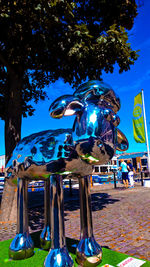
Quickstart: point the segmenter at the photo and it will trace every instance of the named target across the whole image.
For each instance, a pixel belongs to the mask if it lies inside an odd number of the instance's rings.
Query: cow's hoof
[[[78,245],[77,247],[76,254],[76,259],[77,263],[81,266],[89,267],[92,266],[96,266],[101,262],[102,258],[102,250],[99,244],[95,241],[94,237],[90,237],[92,238],[86,238],[81,240]]]
[[[27,258],[31,257],[34,253],[34,245],[32,240],[29,234],[28,233],[25,233],[21,234],[17,234],[10,245],[9,250],[9,257],[14,260],[26,259]]]
[[[49,250],[50,248],[51,243],[50,232],[50,227],[49,226],[45,226],[40,236],[41,249],[42,248],[45,250]]]
[[[65,247],[57,249],[51,249],[48,255],[45,260],[44,265],[46,267],[52,267],[50,266],[57,267],[70,267],[74,266],[73,260],[72,259],[68,252],[67,248]]]

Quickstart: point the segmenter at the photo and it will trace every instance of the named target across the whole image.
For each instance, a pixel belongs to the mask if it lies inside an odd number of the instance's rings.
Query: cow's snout
[[[91,164],[104,164],[104,163],[109,161],[113,156],[115,152],[114,144],[110,142],[104,142],[99,138],[90,137],[89,139],[85,140],[81,140],[76,146],[76,150],[78,154],[82,159],[83,160]]]

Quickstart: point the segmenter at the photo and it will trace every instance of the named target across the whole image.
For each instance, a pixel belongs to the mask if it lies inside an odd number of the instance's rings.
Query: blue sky
[[[135,142],[133,136],[132,117],[134,100],[134,96],[140,92],[143,87],[144,90],[145,104],[147,123],[149,142],[150,143],[150,74],[150,5],[150,0],[144,0],[142,6],[138,10],[139,13],[135,21],[134,25],[132,29],[129,33],[129,41],[133,49],[140,50],[138,59],[128,72],[125,72],[121,74],[118,73],[118,67],[116,66],[113,74],[109,74],[103,73],[103,81],[110,85],[115,91],[119,95],[121,102],[121,108],[118,114],[121,120],[119,127],[121,131],[125,134],[129,142],[129,148],[127,152],[135,152],[146,151],[146,144],[139,144]],[[55,84],[51,84],[47,90],[48,95],[51,100],[41,101],[35,106],[36,110],[34,116],[26,118],[23,118],[22,125],[22,137],[26,136],[30,134],[44,130],[59,128],[68,128],[72,127],[74,117],[66,117],[62,119],[58,120],[50,118],[48,110],[51,103],[54,99],[63,94],[72,94],[73,90],[69,84],[64,84],[62,80],[58,80]],[[4,144],[4,122],[0,120],[0,155],[3,155],[5,153]]]

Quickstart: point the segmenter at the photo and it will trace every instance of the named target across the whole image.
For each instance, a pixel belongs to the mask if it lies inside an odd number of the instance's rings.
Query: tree
[[[0,46],[0,118],[5,121],[5,140],[6,162],[8,161],[14,148],[21,137],[21,124],[22,116],[29,116],[33,115],[34,110],[30,103],[31,99],[37,103],[39,99],[45,99],[46,94],[43,88],[51,82],[55,82],[60,77],[74,86],[86,79],[100,79],[102,71],[113,72],[114,64],[119,64],[120,72],[129,70],[131,66],[137,58],[137,52],[132,50],[128,40],[128,31],[132,28],[137,12],[137,7],[135,1],[131,0],[114,0],[116,1],[102,0],[97,1],[91,0],[87,1],[45,0],[47,1],[40,0],[30,1],[22,0],[6,1],[2,0],[0,4],[0,24],[1,22]]]

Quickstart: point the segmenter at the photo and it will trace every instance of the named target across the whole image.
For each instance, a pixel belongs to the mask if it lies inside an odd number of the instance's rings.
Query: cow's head
[[[122,132],[117,128],[120,122],[118,115],[116,114],[120,108],[120,101],[114,92],[111,87],[99,81],[94,80],[89,82],[85,83],[78,88],[73,95],[65,95],[60,97],[53,102],[50,107],[50,115],[54,118],[60,118],[64,116],[76,115],[73,128],[73,139],[75,143],[77,152],[80,157],[84,160],[92,164],[93,163],[102,164],[109,161],[113,156],[116,150],[124,151],[128,149],[128,142],[126,138]]]

